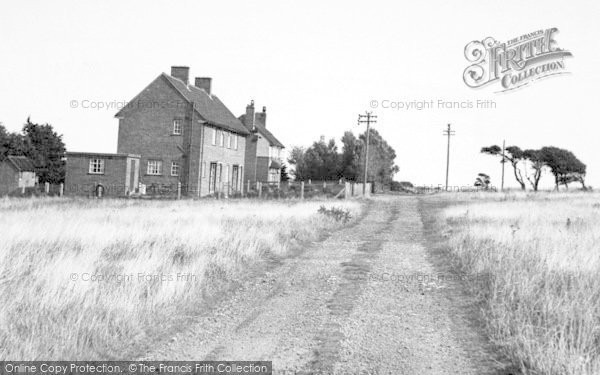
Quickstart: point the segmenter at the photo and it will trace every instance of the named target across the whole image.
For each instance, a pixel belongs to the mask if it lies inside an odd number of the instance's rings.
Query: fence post
[[[25,193],[25,187],[24,183],[21,187],[21,194],[24,195]]]
[[[177,199],[180,200],[181,198],[181,182],[178,182],[177,187]]]
[[[50,184],[49,182],[45,182],[45,194],[48,195],[50,190]]]
[[[59,197],[62,197],[64,193],[64,183],[61,183],[59,189]]]
[[[246,196],[250,191],[250,180],[247,181],[247,185]]]
[[[350,192],[351,186],[352,185],[348,182],[345,183],[345,189],[344,187],[345,193],[345,199],[348,199],[351,195],[351,190]]]
[[[302,181],[301,184],[300,195],[300,199],[304,199],[304,181]]]
[[[311,179],[308,179],[308,185],[311,185],[312,183]]]
[[[263,197],[262,196],[262,183],[257,181],[258,195],[259,198]]]
[[[323,184],[323,188],[325,191],[326,187],[326,182],[324,179]]]

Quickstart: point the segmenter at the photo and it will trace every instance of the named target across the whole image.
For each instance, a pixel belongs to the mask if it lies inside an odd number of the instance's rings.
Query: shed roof
[[[33,172],[35,171],[35,167],[32,161],[28,158],[24,156],[7,156],[6,161],[18,171],[23,172]]]

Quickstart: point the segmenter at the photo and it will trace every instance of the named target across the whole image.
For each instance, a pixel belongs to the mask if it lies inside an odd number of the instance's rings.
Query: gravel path
[[[142,359],[150,360],[272,360],[276,374],[509,374],[478,327],[473,305],[459,281],[424,277],[447,272],[438,255],[431,251],[432,235],[425,230],[422,218],[428,205],[419,204],[418,198],[411,197],[375,198],[364,218],[356,225],[336,232],[323,241],[314,244],[297,256],[290,258],[256,278],[250,278],[224,298],[210,313],[198,318],[195,323],[164,346],[158,347]]]

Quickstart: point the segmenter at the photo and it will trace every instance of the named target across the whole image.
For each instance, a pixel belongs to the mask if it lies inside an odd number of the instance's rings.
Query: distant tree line
[[[362,182],[364,178],[364,171],[366,147],[366,131],[357,137],[350,131],[346,131],[341,138],[342,148],[340,152],[334,138],[326,142],[323,137],[307,148],[296,146],[291,149],[287,162],[295,168],[290,172],[296,180],[336,180],[342,178],[348,181]],[[395,150],[391,147],[375,129],[371,129],[369,137],[368,173],[367,180],[387,186],[392,184],[393,176],[400,170],[394,161],[396,156]]]
[[[25,156],[32,160],[40,183],[48,182],[54,184],[64,182],[65,169],[63,159],[66,149],[62,139],[62,135],[57,134],[49,124],[37,124],[32,122],[28,117],[20,133],[16,133],[8,132],[4,126],[0,123],[0,163],[9,155],[20,156]]]
[[[549,171],[554,177],[555,189],[558,190],[560,185],[564,185],[568,190],[568,184],[572,182],[577,182],[581,183],[583,189],[586,190],[585,180],[586,174],[586,165],[577,158],[571,151],[552,146],[539,149],[529,149],[523,150],[517,146],[510,146],[505,148],[503,158],[502,148],[497,145],[482,148],[480,152],[490,155],[499,156],[501,159],[501,163],[510,163],[515,178],[522,190],[526,190],[526,182],[529,182],[533,190],[537,191],[539,186],[539,182],[544,172]]]

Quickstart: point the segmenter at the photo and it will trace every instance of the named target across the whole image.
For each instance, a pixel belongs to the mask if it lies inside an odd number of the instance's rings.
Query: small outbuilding
[[[65,195],[94,196],[98,197],[107,196],[127,196],[138,192],[140,175],[139,176],[140,159],[140,155],[119,153],[115,154],[101,153],[75,152],[66,152],[66,159],[65,190]]]
[[[28,158],[24,156],[7,156],[0,164],[0,196],[10,194],[17,194],[25,189],[35,187],[37,182],[37,179],[33,162]]]

